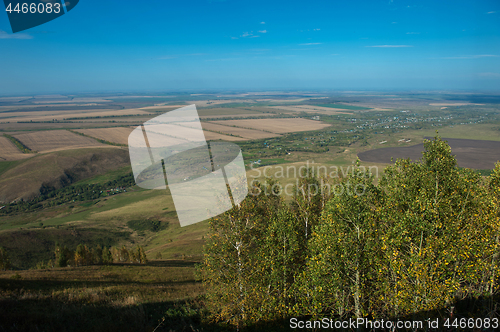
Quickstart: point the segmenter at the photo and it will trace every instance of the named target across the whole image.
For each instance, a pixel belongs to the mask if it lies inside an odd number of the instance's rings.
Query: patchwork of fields
[[[203,128],[208,130],[220,132],[226,134],[230,134],[238,136],[247,139],[257,139],[273,137],[279,136],[279,135],[261,131],[260,130],[256,130],[227,126],[216,123],[208,123],[204,122],[202,125]]]
[[[13,136],[33,151],[42,152],[47,152],[79,148],[96,147],[109,147],[109,145],[102,144],[93,139],[72,133],[66,130],[53,130],[49,131],[43,131],[18,134]]]

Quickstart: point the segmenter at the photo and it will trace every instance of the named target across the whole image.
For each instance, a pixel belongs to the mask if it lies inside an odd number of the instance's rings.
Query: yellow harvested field
[[[52,130],[48,131],[41,131],[12,135],[32,150],[40,152],[48,152],[60,150],[64,150],[77,148],[94,147],[110,147],[110,145],[102,144],[91,138],[86,137],[64,130]]]
[[[284,133],[317,130],[331,126],[319,121],[300,118],[282,118],[278,119],[272,118],[274,119],[256,119],[234,120],[214,121],[214,123],[230,126],[235,126],[243,128],[249,128],[277,133]]]
[[[279,136],[279,135],[271,133],[258,130],[248,129],[243,128],[231,127],[215,123],[209,122],[203,122],[202,125],[203,129],[219,132],[226,134],[230,134],[239,136],[248,139],[256,139],[274,137]]]
[[[166,135],[152,132],[147,132],[147,135],[149,146],[153,148],[167,147],[180,145],[184,144],[188,142],[187,140],[181,139]]]
[[[204,131],[204,133],[206,140],[215,140],[234,141],[242,141],[247,139],[233,136],[224,135],[217,133],[206,131]]]
[[[9,161],[22,159],[27,158],[33,156],[33,154],[24,154],[8,139],[6,137],[0,136],[0,161]]]
[[[128,137],[133,129],[128,127],[115,127],[111,128],[104,128],[82,129],[78,129],[74,131],[93,137],[98,138],[109,142],[121,144],[128,144]]]

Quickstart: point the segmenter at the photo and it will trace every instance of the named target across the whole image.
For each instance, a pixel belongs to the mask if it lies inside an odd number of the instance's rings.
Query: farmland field
[[[204,130],[204,133],[206,140],[216,140],[235,141],[244,141],[245,139],[240,137],[234,136],[225,135],[218,133],[213,132]]]
[[[0,137],[0,161],[9,161],[23,159],[29,157],[33,155],[22,153],[8,138],[1,136]]]
[[[457,161],[460,167],[479,169],[493,169],[496,162],[500,161],[500,142],[496,141],[441,138],[447,141],[452,150],[452,154],[456,155]],[[381,148],[364,152],[358,154],[360,160],[367,162],[384,163],[391,163],[391,158],[398,159],[404,159],[409,158],[413,160],[421,159],[424,148],[423,143],[406,147],[399,147]]]
[[[20,141],[30,149],[39,152],[47,152],[74,148],[97,147],[110,147],[100,143],[93,139],[75,134],[65,130],[52,130],[50,131],[44,131],[19,134],[13,136]]]
[[[112,110],[106,109],[99,109],[97,106],[96,109],[77,111],[56,111],[44,110],[29,112],[4,112],[0,113],[0,122],[16,122],[21,121],[25,122],[36,121],[51,121],[55,120],[59,121],[85,118],[106,117],[134,115],[142,115],[142,116],[150,114],[150,113],[143,110],[137,109]]]
[[[306,105],[296,105],[294,106],[271,106],[272,109],[276,110],[285,111],[291,114],[295,113],[299,113],[303,112],[308,113],[333,114],[351,114],[352,112],[346,109],[335,109],[318,106]]]
[[[248,129],[233,127],[222,125],[215,123],[205,122],[201,124],[203,128],[208,130],[220,132],[227,134],[231,134],[239,136],[248,139],[257,139],[280,136],[275,134],[274,134],[257,130]]]
[[[86,135],[104,140],[110,142],[121,144],[128,144],[128,137],[133,129],[126,127],[116,127],[112,128],[106,128],[84,129],[80,129],[74,130]]]
[[[283,119],[257,119],[235,120],[214,121],[214,123],[229,126],[234,126],[244,128],[249,128],[276,133],[284,133],[304,131],[309,131],[322,129],[330,126],[329,124],[325,124],[321,122],[313,120],[298,118],[287,118]]]

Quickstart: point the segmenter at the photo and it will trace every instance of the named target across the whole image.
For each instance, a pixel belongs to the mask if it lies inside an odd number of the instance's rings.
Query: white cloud
[[[319,29],[313,29],[313,31],[320,31],[322,29],[317,28]]]
[[[10,34],[2,30],[0,30],[0,39],[33,39],[33,36],[29,35],[24,33]]]
[[[402,48],[413,47],[413,45],[374,45],[372,46],[367,46],[365,47],[378,48]]]
[[[231,37],[231,39],[238,39],[238,37]]]
[[[244,32],[240,37],[244,38],[247,37],[254,35],[253,34],[248,32]]]
[[[304,43],[302,44],[298,44],[302,46],[319,45],[323,43]]]
[[[260,24],[267,24],[264,22],[260,22]]]
[[[259,30],[259,33],[267,33],[267,30]]]
[[[494,14],[497,12],[495,11],[489,11],[491,12],[487,12],[487,14]]]

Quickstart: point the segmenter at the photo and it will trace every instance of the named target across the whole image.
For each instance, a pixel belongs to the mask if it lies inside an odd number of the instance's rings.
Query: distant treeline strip
[[[20,141],[14,137],[10,135],[6,134],[4,134],[4,138],[5,137],[11,141],[21,152],[26,153],[36,153],[38,152],[30,149]]]
[[[75,131],[67,129],[69,131],[76,134],[93,139],[103,144],[108,144],[108,145],[125,147],[129,146],[125,144],[116,143],[101,139],[88,135]]]

